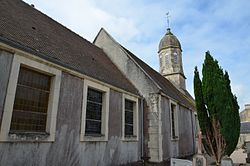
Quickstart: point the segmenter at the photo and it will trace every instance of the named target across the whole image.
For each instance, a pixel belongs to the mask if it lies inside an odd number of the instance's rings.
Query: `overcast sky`
[[[156,70],[159,71],[158,45],[160,40],[166,32],[167,24],[166,13],[170,12],[170,24],[171,30],[177,37],[182,45],[184,72],[187,78],[186,82],[188,91],[193,95],[193,72],[195,65],[201,70],[205,52],[209,50],[213,57],[218,60],[223,69],[227,70],[230,76],[233,93],[237,96],[241,111],[246,103],[250,103],[250,0],[205,0],[207,1],[196,0],[102,0],[24,0],[30,4],[34,4],[36,8],[80,35],[84,38],[92,42],[97,34],[101,27],[105,28],[116,40]]]

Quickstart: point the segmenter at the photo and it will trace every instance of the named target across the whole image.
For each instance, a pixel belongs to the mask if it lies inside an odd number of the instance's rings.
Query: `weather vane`
[[[170,25],[169,20],[170,16],[168,11],[166,14],[167,18],[167,23],[168,29],[170,29]]]

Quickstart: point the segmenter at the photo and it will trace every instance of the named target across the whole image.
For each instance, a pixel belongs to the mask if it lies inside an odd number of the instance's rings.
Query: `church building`
[[[0,153],[0,165],[13,166],[17,165],[34,166],[101,166],[138,164],[146,160],[152,163],[158,163],[169,161],[171,157],[179,158],[189,156],[196,152],[196,126],[194,100],[185,88],[185,77],[182,62],[182,51],[180,43],[169,29],[160,41],[158,56],[151,56],[160,60],[160,72],[156,71],[123,46],[118,43],[107,31],[102,28],[97,35],[93,43],[88,41],[38,10],[33,6],[19,0],[0,0],[0,7]]]
[[[106,31],[102,28],[95,39],[94,44],[100,47],[108,56],[112,61],[132,83],[137,88],[144,99],[145,103],[143,107],[144,136],[143,140],[144,144],[144,154],[152,162],[161,162],[165,160],[169,160],[172,157],[182,157],[189,156],[195,153],[196,147],[195,137],[196,133],[196,126],[194,100],[185,88],[185,79],[182,62],[182,51],[180,43],[176,37],[172,33],[169,28],[159,44],[160,73],[150,67],[127,49],[121,45]]]

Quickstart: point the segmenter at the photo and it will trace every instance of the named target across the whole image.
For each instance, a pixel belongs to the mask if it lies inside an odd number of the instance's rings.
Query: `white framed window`
[[[84,79],[83,96],[83,102],[82,111],[81,128],[80,141],[108,141],[108,130],[109,110],[109,97],[110,91],[109,87],[96,83],[92,81]]]
[[[176,102],[170,100],[170,120],[171,124],[170,122],[171,126],[171,140],[178,140],[179,138],[178,122],[178,110],[179,110],[178,106]]]
[[[15,53],[13,60],[6,96],[2,121],[1,124],[0,141],[43,141],[48,141],[53,142],[55,139],[56,125],[56,121],[60,89],[61,77],[61,71],[48,65],[39,62],[19,55]]]
[[[138,141],[138,133],[139,129],[138,128],[139,124],[138,117],[138,98],[125,94],[123,94],[122,115],[122,140],[127,141]]]

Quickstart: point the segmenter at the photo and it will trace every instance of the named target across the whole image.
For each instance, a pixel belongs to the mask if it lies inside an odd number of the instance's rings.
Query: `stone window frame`
[[[125,141],[138,141],[139,139],[139,117],[138,113],[139,115],[138,109],[139,111],[138,104],[138,98],[127,94],[123,94],[122,101],[122,140]],[[131,101],[134,102],[133,109],[134,112],[133,117],[133,136],[129,137],[126,137],[125,134],[125,101],[126,99]]]
[[[83,93],[82,108],[81,128],[80,135],[80,141],[96,141],[94,142],[101,141],[108,141],[108,130],[109,112],[109,104],[110,92],[110,88],[104,85],[94,82],[90,80],[84,79]],[[102,92],[103,94],[102,116],[102,127],[101,131],[103,133],[99,136],[95,135],[85,135],[86,116],[87,100],[87,96],[88,88],[91,88]]]
[[[169,105],[170,125],[171,140],[174,141],[180,140],[179,139],[179,123],[178,119],[179,120],[178,116],[179,108],[179,104],[178,106],[177,102],[170,100]],[[175,107],[174,114],[175,133],[175,137],[173,137],[172,128],[173,127],[172,124],[172,105],[176,106]]]
[[[54,142],[55,140],[56,126],[59,98],[61,79],[61,74],[62,74],[61,70],[55,69],[57,68],[52,67],[48,64],[41,63],[41,61],[36,61],[35,59],[31,59],[14,53],[11,69],[5,101],[4,108],[1,125],[0,142],[13,142],[17,141],[26,142]],[[21,65],[32,70],[36,71],[52,76],[51,79],[50,91],[48,107],[47,114],[46,129],[46,133],[31,133],[33,132],[27,133],[10,133],[10,128],[13,109],[17,84],[19,72]]]
[[[49,98],[51,81],[51,76],[26,67],[22,65],[20,66],[16,90],[13,110],[10,128],[10,133],[35,133],[33,132],[42,133],[46,133],[46,128],[47,114]]]

